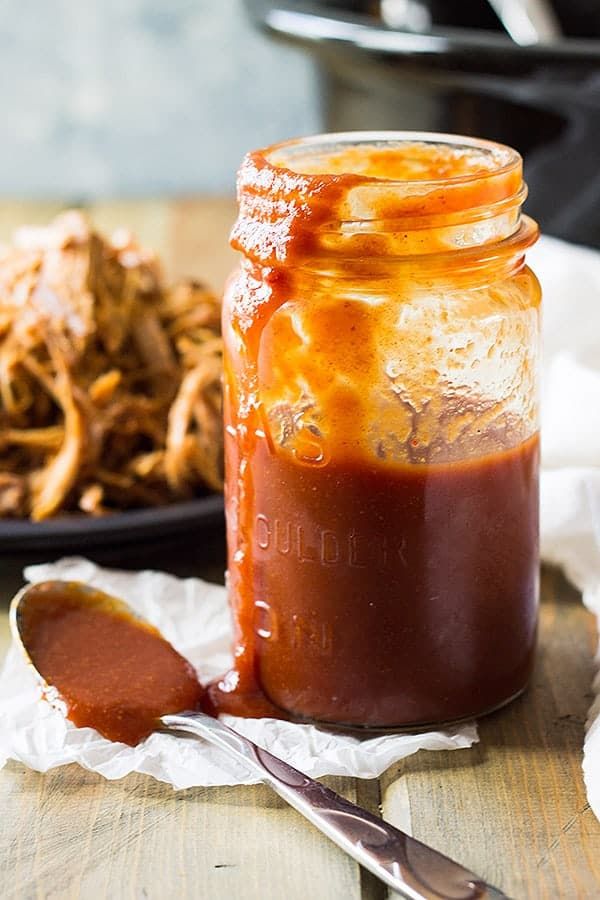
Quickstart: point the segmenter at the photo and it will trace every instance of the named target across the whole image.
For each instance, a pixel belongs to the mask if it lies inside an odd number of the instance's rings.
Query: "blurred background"
[[[600,245],[600,0],[279,0],[78,0],[4,0],[0,25],[0,64],[5,85],[0,150],[0,196],[84,203],[97,199],[232,194],[236,168],[245,150],[289,137],[323,130],[398,128],[449,131],[478,135],[511,143],[525,155],[531,194],[528,208],[547,231],[584,243]]]
[[[232,192],[236,167],[246,149],[297,134],[313,132],[320,127],[317,79],[310,59],[300,51],[278,46],[253,28],[240,0],[44,0],[3,0],[0,25],[0,68],[4,90],[0,151],[0,195],[15,197],[58,197],[80,201],[103,197]]]

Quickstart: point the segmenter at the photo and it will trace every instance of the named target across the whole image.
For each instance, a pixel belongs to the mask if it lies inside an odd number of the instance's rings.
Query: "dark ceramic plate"
[[[178,503],[163,507],[127,511],[96,518],[75,514],[37,523],[11,519],[0,519],[0,554],[9,551],[48,550],[66,552],[90,548],[113,546],[189,535],[191,530],[222,524],[223,518],[223,497],[219,495],[210,495],[200,499]]]

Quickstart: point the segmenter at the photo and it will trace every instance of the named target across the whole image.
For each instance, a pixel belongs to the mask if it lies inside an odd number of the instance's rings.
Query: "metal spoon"
[[[340,796],[255,744],[217,719],[200,712],[187,711],[163,716],[157,722],[157,730],[178,735],[188,739],[205,739],[244,763],[255,776],[265,783],[353,858],[397,892],[410,900],[499,900],[507,896],[457,863]],[[26,619],[28,598],[42,589],[43,583],[26,587],[13,598],[10,610],[10,625],[13,639],[45,688],[52,688],[32,663],[21,626]],[[91,591],[84,585],[77,585],[70,582],[69,595],[71,601],[77,591],[77,603],[89,604]],[[132,611],[120,600],[105,595],[108,609],[113,612],[117,609]],[[94,591],[96,605],[100,595]],[[58,582],[46,583],[56,587]]]

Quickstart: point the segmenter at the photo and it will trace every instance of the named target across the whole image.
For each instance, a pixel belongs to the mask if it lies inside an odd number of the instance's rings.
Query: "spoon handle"
[[[243,762],[251,771],[346,852],[393,889],[410,900],[477,900],[506,898],[503,893],[488,885],[477,876],[443,855],[347,800],[255,744],[217,719],[198,712],[187,712],[182,714],[162,716],[161,722],[167,731],[188,733],[208,740]]]

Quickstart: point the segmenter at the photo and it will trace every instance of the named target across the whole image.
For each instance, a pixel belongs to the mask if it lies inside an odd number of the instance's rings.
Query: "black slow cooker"
[[[437,0],[411,0],[396,10],[414,13],[404,25],[394,27],[385,21],[386,0],[310,2],[299,0],[245,0],[255,22],[272,35],[299,45],[315,55],[323,81],[323,112],[325,127],[331,131],[386,129],[439,131],[481,136],[513,145],[523,154],[530,193],[527,210],[547,232],[578,242],[600,247],[600,0],[556,0],[554,7],[566,36],[547,44],[517,45],[505,32],[487,0],[463,0],[454,3]]]

